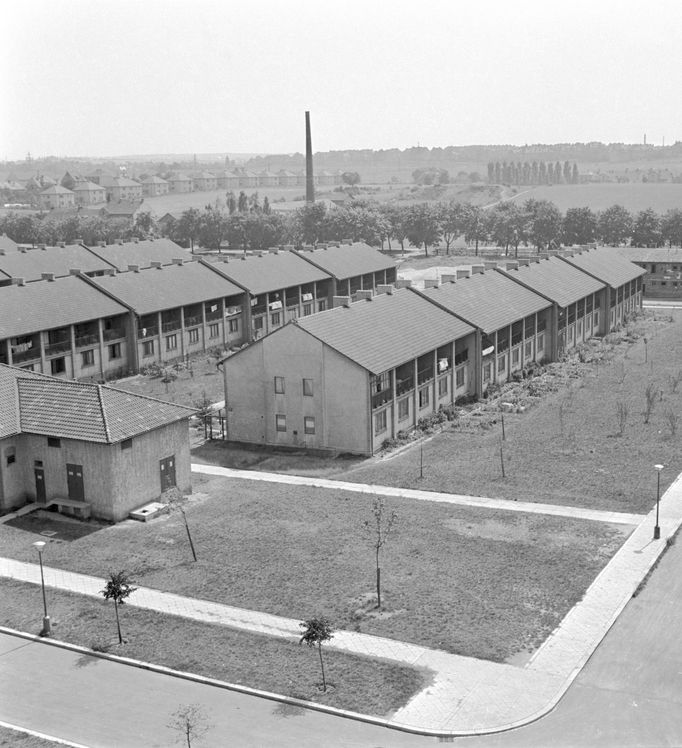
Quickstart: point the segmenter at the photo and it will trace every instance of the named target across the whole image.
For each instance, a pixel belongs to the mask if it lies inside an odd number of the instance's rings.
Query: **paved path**
[[[235,469],[192,463],[191,468],[192,472],[203,474],[248,480],[300,485],[329,489],[414,499],[415,500],[437,502],[509,511],[568,517],[617,524],[638,525],[646,515],[596,510],[586,508],[463,495],[333,480],[323,478]]]
[[[339,631],[327,646],[357,654],[382,658],[432,670],[434,674],[432,684],[391,717],[391,725],[414,729],[457,734],[474,734],[499,730],[527,723],[545,714],[559,700],[623,609],[664,548],[666,539],[674,534],[682,522],[682,480],[678,477],[661,499],[660,512],[661,540],[652,541],[654,511],[646,516],[587,591],[583,599],[573,608],[524,668],[458,656],[388,639],[345,631]],[[287,638],[300,636],[299,621],[175,595],[140,587],[130,599],[130,605],[258,633]],[[393,489],[294,476],[277,476],[205,466],[193,466],[205,473],[251,479],[283,480],[287,482],[346,490],[381,492]],[[105,580],[47,567],[44,580],[48,586],[98,597]],[[464,503],[476,506],[491,506],[518,511],[519,502],[461,497],[395,488],[399,495],[413,498]],[[37,565],[0,558],[0,575],[37,584],[41,583]],[[619,515],[547,505],[525,504],[523,511],[571,510],[571,516],[614,522]],[[628,515],[633,522],[643,519],[638,515]]]

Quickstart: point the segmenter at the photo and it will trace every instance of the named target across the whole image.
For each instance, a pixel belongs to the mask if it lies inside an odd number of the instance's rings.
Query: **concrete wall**
[[[5,512],[22,505],[25,501],[24,478],[24,472],[20,460],[20,449],[18,445],[20,437],[10,437],[0,441],[0,512]],[[8,466],[7,459],[13,449],[15,453],[15,462]]]

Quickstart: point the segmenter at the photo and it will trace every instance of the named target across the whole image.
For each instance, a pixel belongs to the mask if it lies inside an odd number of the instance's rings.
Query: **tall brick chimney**
[[[312,146],[311,139],[310,116],[309,110],[305,112],[306,132],[306,203],[315,203],[313,167]]]

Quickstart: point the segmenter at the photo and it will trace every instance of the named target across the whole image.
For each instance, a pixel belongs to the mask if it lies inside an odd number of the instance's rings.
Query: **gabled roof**
[[[467,278],[462,278],[453,283],[445,283],[436,288],[428,288],[420,292],[427,298],[444,307],[449,311],[460,316],[486,333],[491,333],[551,306],[551,302],[499,273],[489,271],[484,273],[477,273]]]
[[[215,175],[211,173],[206,171],[204,171],[193,174],[193,178],[196,179],[216,179]]]
[[[534,291],[548,298],[560,307],[565,307],[581,299],[590,294],[601,291],[606,285],[556,257],[542,258],[539,262],[532,262],[527,266],[522,265],[517,269],[504,269],[498,268],[497,272],[503,273],[510,278],[530,288]]]
[[[93,183],[89,181],[83,181],[76,184],[73,189],[74,192],[81,191],[105,191],[105,188],[103,186]]]
[[[165,265],[172,264],[174,259],[181,259],[186,262],[194,258],[188,251],[166,237],[152,240],[141,240],[137,242],[121,242],[104,246],[91,247],[90,252],[102,258],[111,266],[120,271],[127,271],[129,265],[137,265],[141,268],[151,268],[151,262],[160,262]],[[1,256],[0,258],[0,269],[3,268]]]
[[[0,237],[0,252],[5,251],[15,251],[19,248],[16,242],[15,242],[5,234],[1,234]]]
[[[111,268],[112,264],[97,256],[85,247],[79,244],[63,246],[49,247],[45,249],[31,249],[24,252],[19,251],[0,255],[0,270],[10,277],[23,278],[27,281],[41,280],[42,273],[52,273],[58,277],[70,275],[71,269],[77,269],[84,273],[94,272]]]
[[[623,257],[617,251],[603,248],[582,251],[571,256],[562,256],[563,260],[573,266],[587,273],[615,289],[645,274],[646,271]]]
[[[339,307],[295,320],[295,324],[327,345],[374,374],[378,374],[443,345],[474,332],[473,327],[435,305],[410,289],[401,289],[389,294],[377,294],[370,300],[361,300],[344,307]]]
[[[28,283],[23,286],[15,285],[5,286],[0,289],[0,340],[28,334],[124,313],[128,311],[125,307],[94,288],[86,281],[77,276],[68,276],[50,281],[44,280]]]
[[[175,174],[170,177],[168,181],[191,181],[190,177],[184,174]]]
[[[90,279],[92,283],[106,291],[141,315],[243,293],[243,290],[202,263],[194,261],[180,265],[175,264],[143,270],[139,272],[129,271],[119,273],[113,276],[103,276]]]
[[[107,184],[108,187],[139,187],[141,186],[139,182],[135,180],[125,177],[119,176],[111,179]]]
[[[262,255],[255,255],[232,259],[217,258],[215,266],[219,271],[254,295],[328,279],[329,275],[323,271],[302,260],[296,253],[288,251],[280,251],[276,253],[266,253]]]
[[[42,195],[65,194],[74,194],[72,191],[58,184],[57,185],[53,185],[43,190],[40,194]]]
[[[329,246],[325,249],[315,249],[308,251],[297,251],[299,256],[339,280],[343,280],[348,278],[395,267],[395,261],[365,243],[354,243],[349,245]]]
[[[132,216],[141,209],[141,202],[128,202],[122,201],[120,202],[110,202],[98,209],[98,212],[110,215],[128,216]]]
[[[100,443],[110,444],[119,442],[189,417],[193,409],[102,385],[69,381],[47,376],[33,374],[17,368],[0,365],[0,414],[0,437],[18,433],[28,433]]]
[[[141,184],[167,184],[167,181],[156,175],[151,175],[141,180]]]

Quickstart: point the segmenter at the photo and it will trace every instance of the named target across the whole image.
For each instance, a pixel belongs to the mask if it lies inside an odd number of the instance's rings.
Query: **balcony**
[[[185,328],[195,327],[203,324],[203,319],[202,315],[196,315],[194,316],[185,316],[184,320],[184,324]]]
[[[414,389],[414,377],[411,376],[401,380],[398,378],[396,385],[396,396],[402,395]]]
[[[425,369],[418,371],[417,381],[419,386],[423,385],[433,380],[434,376],[434,371],[433,366]]]
[[[35,347],[26,350],[13,352],[12,357],[13,364],[18,364],[23,362],[40,360],[40,350],[39,345]]]
[[[95,345],[99,342],[99,338],[98,334],[88,334],[75,337],[75,343],[77,348]]]
[[[206,322],[215,321],[222,319],[222,311],[220,308],[214,312],[206,311],[205,316]]]
[[[158,334],[158,325],[153,325],[142,328],[138,328],[138,336],[140,339],[144,339],[157,336]]]
[[[104,341],[109,341],[118,339],[125,338],[125,330],[120,328],[111,328],[103,331],[103,337]]]
[[[70,340],[66,340],[47,345],[44,350],[46,356],[50,356],[65,353],[71,351],[71,345]]]
[[[373,410],[380,407],[388,402],[392,399],[392,393],[391,389],[387,389],[372,395],[372,404]]]
[[[180,319],[176,319],[171,321],[162,323],[162,333],[169,333],[181,329],[181,323]]]

